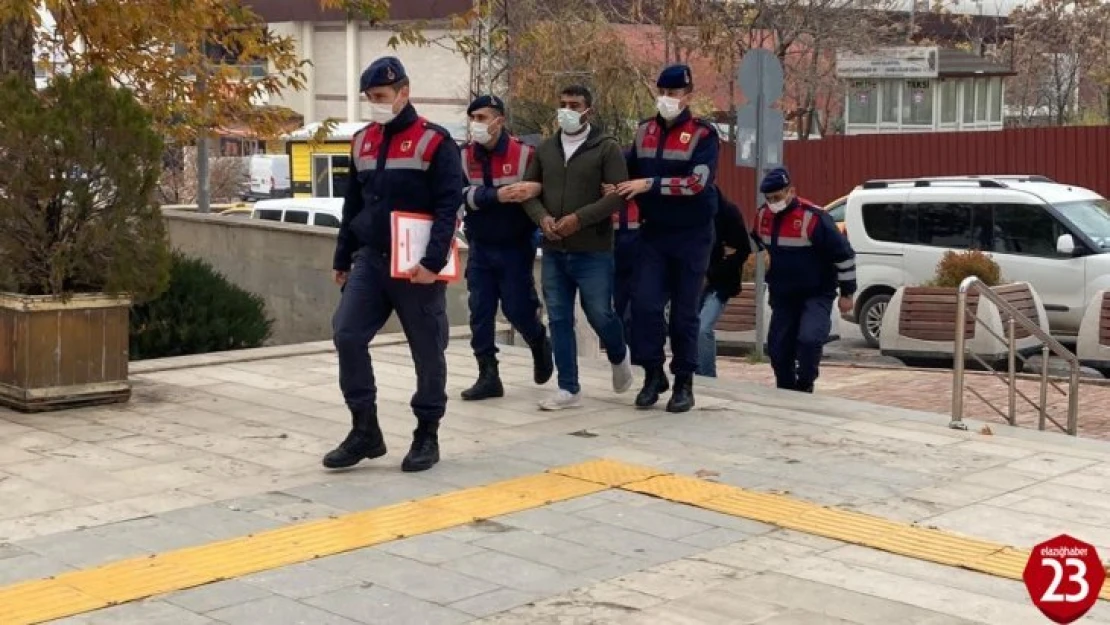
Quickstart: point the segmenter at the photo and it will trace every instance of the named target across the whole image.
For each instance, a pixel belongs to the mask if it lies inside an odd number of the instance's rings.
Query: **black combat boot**
[[[474,385],[468,389],[462,391],[461,395],[464,400],[479,400],[504,396],[504,391],[502,383],[499,377],[498,364],[495,356],[478,357],[479,376]]]
[[[439,461],[438,430],[439,421],[420,421],[414,433],[414,439],[409,452],[402,462],[402,470],[406,472],[414,472],[428,470]]]
[[[689,411],[695,404],[692,386],[692,374],[675,374],[674,390],[666,408],[666,412],[679,413]]]
[[[670,389],[670,385],[662,365],[655,367],[645,367],[645,376],[644,385],[635,400],[635,405],[640,408],[645,408],[650,407],[656,404],[660,394]]]
[[[387,452],[387,448],[377,420],[376,407],[352,412],[353,427],[351,431],[341,444],[326,455],[323,460],[324,467],[331,469],[347,468],[356,465],[364,459],[372,459],[384,456]]]
[[[794,390],[804,393],[814,393],[814,385],[812,382],[808,383],[802,382],[800,381],[795,384]]]
[[[554,367],[552,349],[550,340],[545,330],[541,340],[530,346],[533,359],[534,382],[541,385],[546,383],[552,376],[554,372]]]

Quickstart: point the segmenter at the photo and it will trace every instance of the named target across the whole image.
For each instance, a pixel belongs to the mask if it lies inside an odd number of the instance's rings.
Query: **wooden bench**
[[[919,340],[930,341],[951,342],[955,340],[955,325],[958,306],[958,294],[956,289],[941,287],[906,287],[903,294],[898,321],[898,334],[904,337]],[[968,293],[968,309],[965,319],[965,340],[974,337],[979,296],[975,293]]]
[[[715,326],[716,330],[728,332],[747,332],[755,330],[755,284],[745,284],[741,293],[736,297],[729,300]]]
[[[1042,322],[1033,292],[1027,283],[1016,283],[993,287],[992,290],[1021,314],[1033,321],[1036,325],[1041,326]],[[1015,323],[1015,339],[1024,339],[1029,337],[1033,334],[1022,325]],[[1008,323],[1009,317],[1005,312],[1000,310],[1000,314],[1004,325]]]
[[[1099,329],[1099,344],[1105,346],[1110,346],[1110,297],[1104,297],[1102,302]]]

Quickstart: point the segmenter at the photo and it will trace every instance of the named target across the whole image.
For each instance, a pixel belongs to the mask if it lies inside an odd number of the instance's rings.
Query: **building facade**
[[[436,123],[454,126],[464,121],[469,92],[469,63],[453,46],[446,18],[469,9],[469,0],[408,0],[402,3],[391,3],[391,21],[419,20],[425,23],[424,36],[433,43],[423,46],[400,44],[395,48],[389,46],[395,32],[387,28],[346,20],[343,12],[321,10],[319,0],[253,0],[248,3],[269,25],[274,34],[295,40],[299,57],[310,62],[305,89],[272,96],[268,104],[286,107],[302,115],[306,124],[333,118],[345,122],[368,120],[369,105],[357,87],[361,73],[373,60],[382,56],[396,56],[403,62],[411,80],[411,100],[421,114]]]
[[[930,47],[881,48],[867,54],[841,53],[837,60],[837,75],[845,82],[844,135],[866,134],[1000,130],[1004,127],[1005,93],[1004,78],[1015,74],[1010,68],[988,59],[959,50]]]

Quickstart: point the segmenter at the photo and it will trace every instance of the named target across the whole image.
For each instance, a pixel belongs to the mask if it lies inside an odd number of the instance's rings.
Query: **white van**
[[[257,154],[250,157],[249,168],[250,176],[249,189],[242,199],[246,201],[274,198],[292,197],[292,192],[289,159],[288,155],[268,154]]]
[[[253,205],[250,218],[296,224],[311,225],[336,228],[340,227],[342,218],[343,198],[288,198],[284,199],[260,200]]]
[[[1075,337],[1087,305],[1096,291],[1110,287],[1110,202],[1089,189],[1054,182],[1042,176],[1014,176],[1001,175],[868,181],[851,192],[846,202],[846,234],[857,255],[857,292],[855,309],[843,319],[859,324],[864,340],[878,347],[882,316],[896,288],[930,281],[943,254],[950,250],[979,249],[990,254],[999,265],[1004,279],[1029,282],[1042,298],[1053,334]]]

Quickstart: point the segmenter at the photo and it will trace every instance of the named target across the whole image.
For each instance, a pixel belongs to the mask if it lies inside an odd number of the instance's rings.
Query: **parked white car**
[[[1030,282],[1043,300],[1052,333],[1064,337],[1075,336],[1088,303],[1099,290],[1110,286],[1110,201],[1090,190],[1049,180],[1042,176],[997,175],[869,181],[853,190],[846,201],[846,234],[857,255],[857,292],[855,309],[843,319],[859,324],[864,340],[877,348],[885,308],[897,287],[925,283],[933,278],[937,264],[946,251],[976,249],[990,253],[1001,269],[1003,279]]]
[[[282,199],[260,200],[253,205],[251,218],[281,222],[339,228],[342,220],[343,198],[288,198]]]

